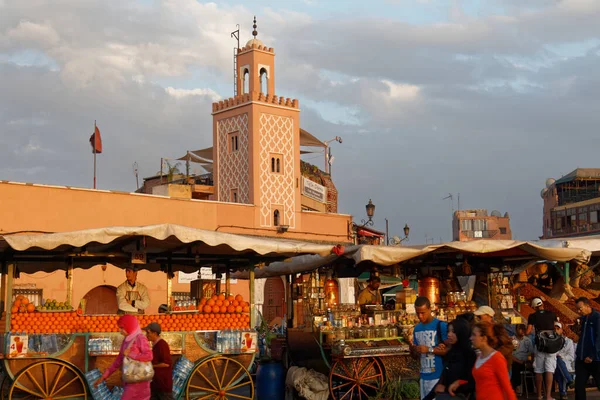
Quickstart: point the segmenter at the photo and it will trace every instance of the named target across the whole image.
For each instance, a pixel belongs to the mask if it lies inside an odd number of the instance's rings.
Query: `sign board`
[[[217,275],[212,273],[212,268],[208,267],[202,267],[199,272],[188,273],[180,272],[179,271],[178,280],[179,283],[189,283],[193,281],[198,279],[207,280],[215,280]],[[221,281],[222,285],[226,283],[226,276],[222,275]],[[237,283],[237,279],[230,279],[230,283],[233,284]]]
[[[178,274],[178,283],[189,283],[195,280],[199,279],[199,273],[197,272],[189,273],[185,273],[180,271]]]
[[[303,176],[303,181],[302,192],[304,195],[322,203],[326,203],[327,201],[326,188],[323,186],[310,180]]]
[[[146,264],[146,252],[137,251],[131,253],[131,263],[134,264]]]
[[[255,353],[257,350],[257,332],[242,332],[241,335],[241,348],[240,348],[242,353]]]
[[[12,357],[23,357],[27,356],[28,350],[28,344],[29,340],[28,335],[12,335],[10,339],[9,356]]]

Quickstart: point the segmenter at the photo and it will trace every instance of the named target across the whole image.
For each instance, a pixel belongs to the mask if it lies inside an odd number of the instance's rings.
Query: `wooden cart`
[[[210,264],[217,273],[227,276],[225,292],[229,293],[229,275],[232,270],[250,270],[250,309],[253,310],[254,268],[261,263],[280,260],[299,254],[329,254],[330,246],[308,244],[301,242],[287,241],[283,242],[201,230],[166,224],[157,226],[127,228],[119,227],[67,233],[0,237],[0,263],[2,267],[1,299],[11,303],[15,272],[24,273],[62,270],[66,271],[67,287],[67,301],[72,304],[73,268],[90,268],[107,262],[122,267],[129,265],[142,251],[144,262],[139,268],[165,272],[167,287],[165,302],[171,305],[171,281],[176,271],[192,272]],[[69,329],[71,321],[89,317],[69,312],[58,312],[50,327],[41,327],[25,334],[21,331],[16,332],[11,307],[5,304],[2,365],[3,366],[2,398],[15,399],[91,399],[91,392],[85,373],[97,367],[102,371],[110,365],[118,353],[122,339],[116,328],[117,316],[107,316],[108,320],[94,325],[93,329]],[[194,324],[179,324],[161,335],[170,345],[174,361],[183,355],[194,364],[177,398],[190,399],[254,399],[254,384],[249,372],[256,355],[252,349],[242,349],[225,354],[217,351],[217,337],[221,331],[188,329]],[[98,338],[110,339],[113,343],[109,350],[98,352],[90,348],[91,341]],[[36,340],[51,342],[22,355],[23,347],[31,342],[37,348]],[[120,385],[120,371],[112,375],[107,383]],[[175,313],[142,317],[145,323]],[[255,326],[254,313],[245,320],[246,329]],[[57,316],[66,321],[63,326],[55,322]]]

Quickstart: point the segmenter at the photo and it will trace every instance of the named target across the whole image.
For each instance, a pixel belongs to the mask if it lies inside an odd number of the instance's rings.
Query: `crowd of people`
[[[458,399],[515,400],[524,384],[522,374],[530,368],[535,376],[535,390],[538,400],[553,400],[552,393],[556,382],[560,399],[566,399],[568,389],[574,387],[576,400],[586,400],[586,387],[591,376],[600,391],[600,313],[591,307],[589,299],[582,297],[576,300],[576,307],[580,317],[573,328],[579,332],[579,340],[576,344],[564,335],[563,324],[552,311],[545,310],[543,301],[539,298],[532,299],[531,304],[535,311],[528,318],[527,325],[521,324],[515,326],[514,335],[510,336],[504,324],[495,322],[496,311],[487,306],[482,306],[473,313],[462,314],[448,324],[435,318],[432,313],[430,300],[426,297],[418,297],[415,302],[415,310],[420,322],[415,326],[411,346],[411,354],[421,362],[420,380],[421,399],[432,400]]]

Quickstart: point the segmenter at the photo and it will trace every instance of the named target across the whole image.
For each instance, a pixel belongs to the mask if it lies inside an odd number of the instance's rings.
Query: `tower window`
[[[239,133],[237,130],[236,132],[232,132],[228,134],[228,152],[230,153],[235,152],[239,150]]]
[[[273,225],[275,226],[279,226],[280,224],[280,214],[279,210],[275,210],[273,214]]]
[[[271,154],[270,159],[269,157],[271,171],[272,173],[281,174],[283,173],[283,162],[282,157],[284,157],[280,154]]]
[[[249,93],[250,90],[249,89],[250,82],[249,75],[249,70],[247,69],[245,69],[243,75],[243,79],[242,83],[243,89],[243,94],[245,94]]]
[[[268,91],[268,74],[266,69],[265,68],[261,68],[260,73],[260,91],[265,94],[269,94]]]
[[[238,190],[236,189],[232,189],[230,192],[230,202],[237,203],[238,203]]]

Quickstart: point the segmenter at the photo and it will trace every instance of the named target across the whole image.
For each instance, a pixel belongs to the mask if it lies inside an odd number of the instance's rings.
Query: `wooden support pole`
[[[172,290],[172,266],[170,260],[167,266],[167,303],[168,311],[173,311]]]
[[[13,282],[15,268],[15,264],[9,263],[7,267],[7,274],[6,305],[7,303],[6,312],[6,321],[5,332],[10,332],[11,328],[11,309],[10,305],[12,300]]]
[[[249,272],[249,293],[250,315],[250,325],[251,329],[254,329],[256,325],[256,320],[255,297],[255,275],[254,266],[251,266]]]
[[[73,263],[72,259],[71,259],[67,268],[67,301],[71,307],[76,308],[78,308],[73,305]]]
[[[7,309],[6,305],[8,302],[6,296],[6,286],[7,282],[6,277],[6,264],[7,263],[3,262],[1,272],[0,270],[1,275],[0,300],[0,312],[8,310]]]
[[[230,271],[231,270],[227,269],[226,274],[226,296],[229,296],[231,293],[231,286],[230,277]]]

